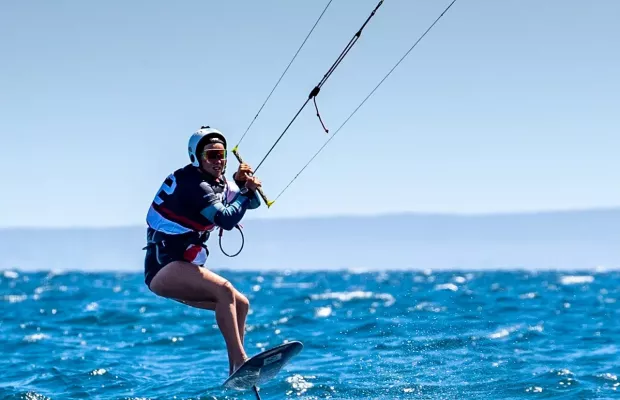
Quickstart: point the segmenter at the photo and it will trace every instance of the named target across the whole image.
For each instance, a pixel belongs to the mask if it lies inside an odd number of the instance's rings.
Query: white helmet
[[[225,149],[227,146],[226,140],[222,133],[218,130],[207,126],[202,126],[199,130],[192,134],[189,140],[188,147],[188,152],[190,160],[193,166],[200,167],[200,158],[197,152],[202,147],[201,143],[203,139],[212,138],[216,138],[223,142]]]

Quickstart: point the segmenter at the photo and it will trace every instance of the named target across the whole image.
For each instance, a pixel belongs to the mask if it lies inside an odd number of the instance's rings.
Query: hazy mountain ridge
[[[373,216],[354,216],[289,219],[249,219],[243,222],[246,244],[239,257],[229,258],[221,254],[215,233],[208,242],[211,254],[208,265],[213,268],[250,269],[309,269],[364,268],[375,269],[516,268],[588,269],[598,266],[620,269],[620,209],[486,215],[400,214]],[[9,228],[0,230],[0,269],[14,268],[26,270],[68,269],[142,271],[145,227],[119,227],[115,228]],[[223,244],[228,253],[235,253],[240,243],[239,233],[235,230],[224,233]]]

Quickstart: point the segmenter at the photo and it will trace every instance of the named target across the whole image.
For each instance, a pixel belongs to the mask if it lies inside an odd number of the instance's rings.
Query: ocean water
[[[305,349],[274,379],[260,389],[262,399],[620,399],[620,271],[531,272],[425,271],[399,272],[247,272],[219,271],[251,300],[245,344],[249,356],[289,340],[302,340]],[[228,364],[223,339],[217,328],[213,312],[196,309],[155,296],[144,286],[142,274],[0,271],[0,399],[254,399],[252,392],[227,391],[220,386],[227,377]]]

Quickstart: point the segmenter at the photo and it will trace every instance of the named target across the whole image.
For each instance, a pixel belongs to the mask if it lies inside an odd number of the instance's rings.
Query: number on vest
[[[171,195],[174,191],[176,189],[177,185],[176,179],[174,175],[170,175],[162,184],[154,200],[156,204],[160,204],[163,203],[163,199],[159,196],[163,192],[167,194],[167,195]]]

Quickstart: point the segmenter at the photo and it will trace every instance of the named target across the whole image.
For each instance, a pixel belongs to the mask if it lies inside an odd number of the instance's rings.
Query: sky
[[[620,4],[617,0],[578,1],[540,0],[458,1],[270,209],[263,207],[247,215],[252,218],[268,218],[408,212],[457,213],[489,213],[620,207],[620,77],[619,26]],[[4,2],[0,6],[0,165],[5,185],[0,201],[0,227],[139,226],[162,179],[187,163],[187,138],[203,124],[220,129],[232,144],[236,144],[328,1],[119,1],[91,2],[61,0]],[[362,36],[321,90],[316,102],[330,134],[325,134],[310,102],[257,172],[267,196],[274,198],[448,5],[447,1],[386,0],[363,32]],[[334,0],[238,149],[250,165],[257,165],[378,2],[374,0]],[[239,164],[230,158],[229,175]]]

